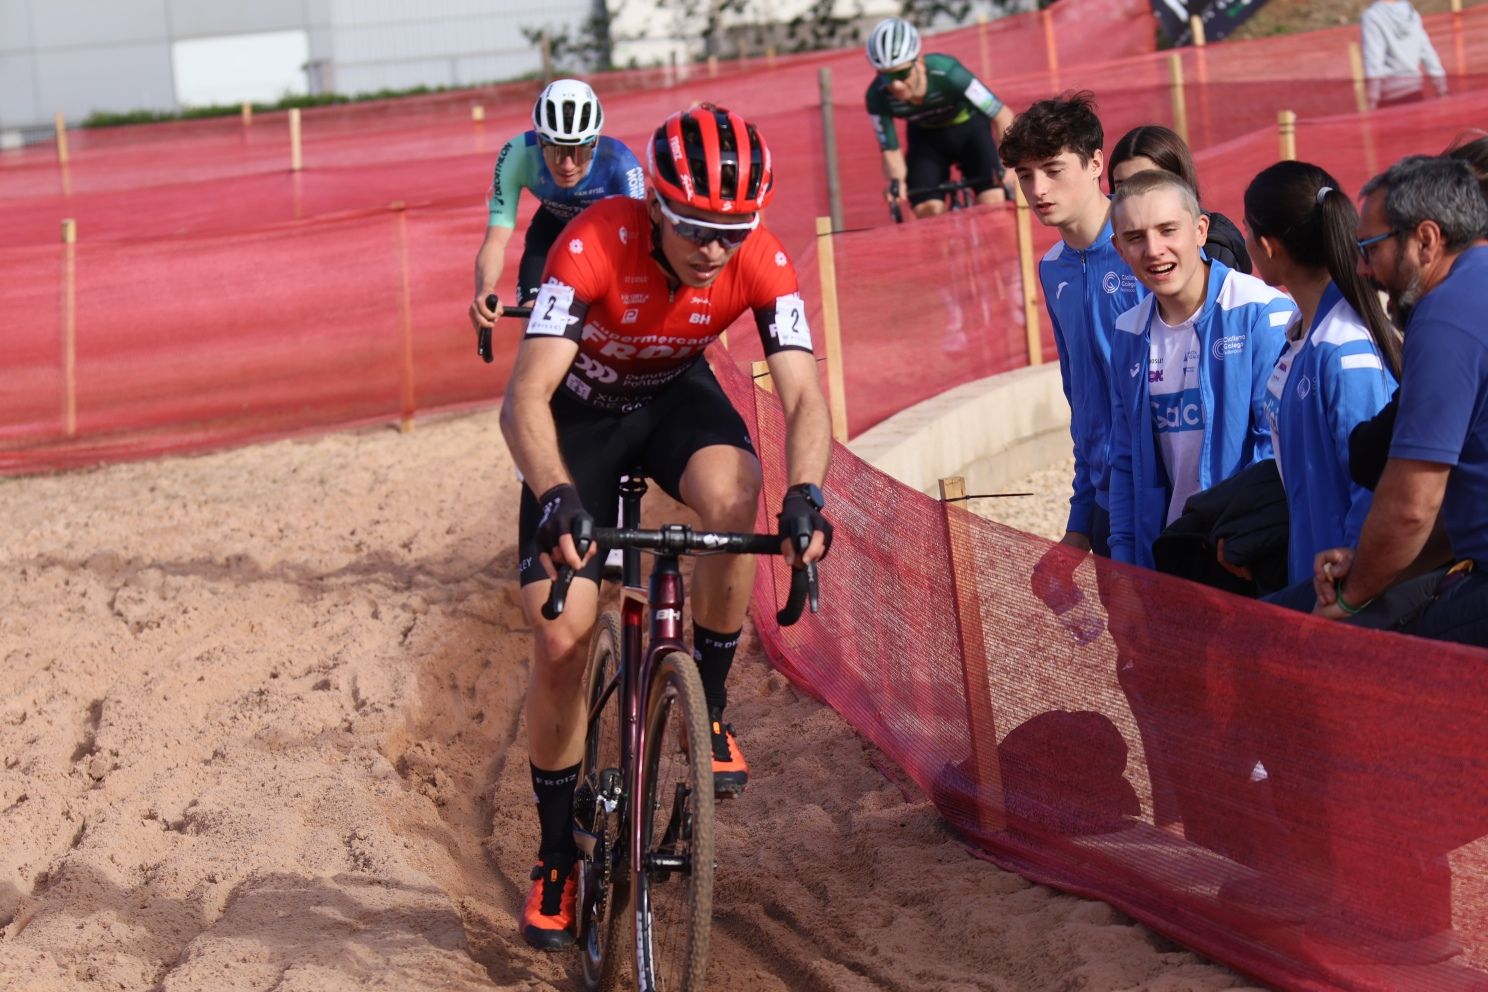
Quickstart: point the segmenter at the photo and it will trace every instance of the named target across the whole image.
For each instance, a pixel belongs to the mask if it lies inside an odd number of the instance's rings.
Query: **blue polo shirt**
[[[1454,554],[1488,566],[1488,322],[1483,318],[1488,296],[1488,246],[1465,250],[1442,282],[1423,297],[1410,318],[1404,337],[1403,371],[1399,411],[1389,457],[1451,465],[1441,514]]]

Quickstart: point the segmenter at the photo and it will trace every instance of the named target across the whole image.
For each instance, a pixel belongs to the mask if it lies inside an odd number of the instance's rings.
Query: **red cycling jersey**
[[[746,309],[753,309],[766,355],[785,350],[813,350],[795,269],[775,235],[758,227],[731,257],[710,287],[673,286],[653,247],[652,226],[646,202],[612,196],[589,207],[568,224],[551,249],[525,338],[563,336],[578,343],[580,349],[560,388],[578,400],[598,409],[626,412],[645,405],[700,358],[704,349]]]

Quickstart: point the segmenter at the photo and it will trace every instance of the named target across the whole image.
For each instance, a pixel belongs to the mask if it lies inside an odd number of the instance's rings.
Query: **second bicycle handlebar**
[[[576,549],[582,558],[593,541],[607,549],[632,548],[670,555],[717,552],[740,554],[781,555],[783,535],[702,531],[680,524],[668,525],[656,530],[620,528],[593,528],[590,518],[582,517],[575,521],[574,536]],[[814,562],[792,570],[791,586],[786,605],[777,612],[777,622],[782,628],[798,621],[808,601],[813,614],[819,610],[818,570]],[[569,586],[576,572],[570,566],[558,567],[558,576],[541,611],[545,619],[554,620],[563,612]]]
[[[483,327],[478,330],[478,354],[485,363],[492,363],[494,356],[492,338],[492,327]],[[531,306],[509,306],[502,309],[501,317],[522,318],[530,318],[532,310]],[[485,301],[488,310],[494,310],[500,301],[495,294],[489,294]]]

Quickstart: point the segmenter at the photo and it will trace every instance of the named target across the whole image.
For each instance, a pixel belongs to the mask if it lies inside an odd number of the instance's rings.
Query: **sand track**
[[[376,430],[49,477],[0,480],[6,551],[1,562],[0,837],[0,990],[166,992],[571,989],[579,984],[576,958],[528,951],[514,926],[536,844],[522,722],[529,642],[511,575],[515,481],[491,413],[422,422],[412,436]],[[876,769],[882,760],[838,719],[763,665],[751,635],[731,680],[731,708],[756,774],[746,795],[719,806],[717,915],[709,971],[720,987],[748,990],[1224,989],[1245,984],[1102,906],[1057,894],[967,855],[928,803]]]

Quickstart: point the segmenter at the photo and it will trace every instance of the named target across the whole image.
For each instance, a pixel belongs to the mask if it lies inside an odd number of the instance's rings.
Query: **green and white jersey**
[[[918,103],[896,100],[889,95],[885,78],[876,74],[866,93],[866,104],[881,150],[894,150],[900,147],[894,119],[903,119],[920,128],[940,128],[964,123],[976,112],[992,118],[1003,106],[1003,102],[952,55],[930,53],[923,56],[927,78],[927,90],[923,101]]]

